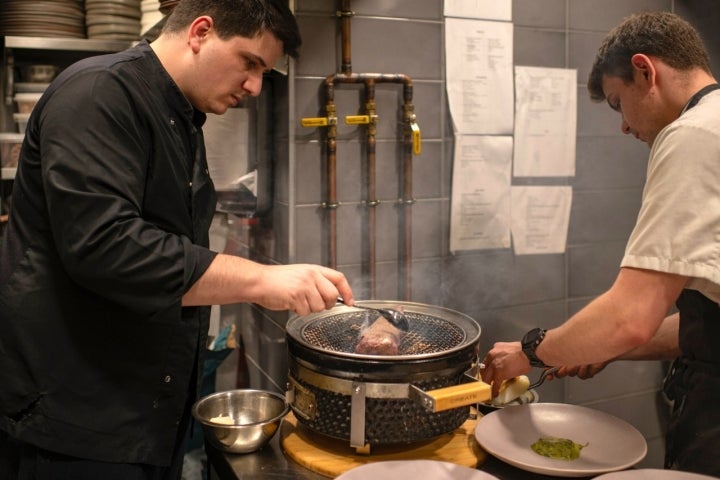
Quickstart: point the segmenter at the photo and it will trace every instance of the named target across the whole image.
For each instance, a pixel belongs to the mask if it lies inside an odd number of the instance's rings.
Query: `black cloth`
[[[697,291],[685,289],[676,303],[680,314],[680,344],[683,355],[675,361],[665,381],[664,392],[673,403],[673,407],[666,437],[665,467],[720,477],[720,456],[716,453],[720,442],[720,349],[714,348],[714,340],[720,339],[720,306]]]
[[[66,69],[50,86],[30,116],[13,190],[13,204],[0,252],[0,428],[14,439],[57,454],[104,462],[133,463],[168,466],[176,447],[179,425],[200,385],[196,376],[207,341],[209,307],[182,308],[181,297],[209,266],[216,254],[208,250],[208,232],[216,202],[215,189],[209,176],[201,128],[206,116],[193,108],[159,62],[147,41],[123,52],[86,59]]]

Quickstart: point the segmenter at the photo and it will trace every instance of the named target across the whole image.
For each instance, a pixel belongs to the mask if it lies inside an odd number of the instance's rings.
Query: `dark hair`
[[[624,19],[622,23],[610,31],[599,48],[588,79],[587,88],[593,101],[601,101],[606,98],[602,88],[603,75],[618,76],[627,83],[633,82],[632,56],[638,53],[657,57],[674,69],[685,71],[695,68],[700,68],[710,73],[709,58],[704,45],[697,31],[687,22],[678,16],[669,12],[645,12],[632,15]]]
[[[212,17],[219,37],[225,39],[236,36],[251,38],[266,30],[271,32],[276,38],[282,42],[284,53],[294,58],[298,58],[298,49],[301,44],[301,38],[296,20],[289,8],[286,0],[180,0],[168,18],[162,32],[177,33],[187,27],[197,18],[204,15]]]

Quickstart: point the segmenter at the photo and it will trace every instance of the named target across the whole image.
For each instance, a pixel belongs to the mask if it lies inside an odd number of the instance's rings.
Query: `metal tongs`
[[[409,323],[404,313],[393,309],[388,309],[364,306],[355,304],[349,307],[356,308],[375,311],[390,322],[397,328],[404,331],[409,331]],[[342,297],[338,297],[337,302],[346,305]]]
[[[539,378],[536,382],[532,383],[528,388],[528,390],[532,390],[540,386],[544,382],[547,377],[556,373],[559,368],[558,366],[544,369]]]

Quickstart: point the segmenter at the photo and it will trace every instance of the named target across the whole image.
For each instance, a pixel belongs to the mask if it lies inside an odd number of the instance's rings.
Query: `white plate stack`
[[[86,13],[87,37],[93,39],[120,40],[134,41],[140,39],[141,27],[141,15],[140,0],[86,0]]]
[[[141,0],[141,10],[142,14],[141,21],[141,32],[147,32],[163,18],[163,13],[159,9],[160,4],[159,4],[158,0]]]

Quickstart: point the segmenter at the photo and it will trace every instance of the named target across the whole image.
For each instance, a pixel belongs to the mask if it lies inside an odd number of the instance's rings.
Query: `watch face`
[[[521,343],[523,352],[527,357],[531,365],[537,367],[542,367],[546,366],[537,356],[535,352],[537,346],[541,343],[544,338],[546,330],[536,328],[526,333]]]

